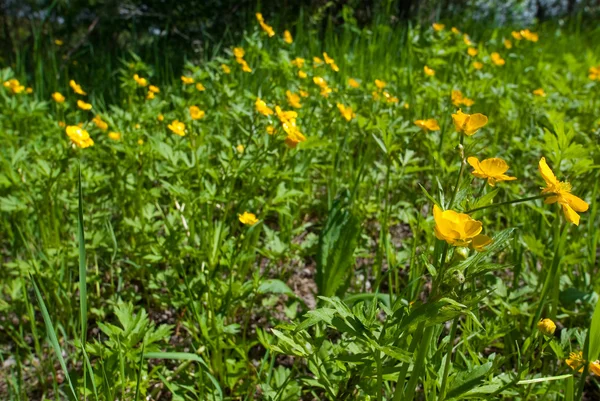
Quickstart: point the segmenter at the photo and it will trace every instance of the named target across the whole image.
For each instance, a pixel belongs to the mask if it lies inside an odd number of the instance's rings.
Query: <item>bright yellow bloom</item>
[[[149,91],[146,96],[147,101],[148,100],[151,100],[155,98],[155,93],[151,91]]]
[[[153,93],[160,93],[160,89],[156,86],[154,85],[150,85],[149,87],[149,91]]]
[[[245,52],[243,48],[239,47],[235,47],[233,50],[233,55],[234,53],[235,58],[243,58],[245,54]]]
[[[94,143],[87,131],[78,126],[67,126],[66,132],[69,137],[74,144],[81,148],[86,148],[94,145]]]
[[[20,83],[17,79],[11,79],[9,80],[4,82],[4,87],[12,91],[13,94],[18,94],[24,91],[25,87],[22,85]]]
[[[524,29],[526,30],[521,30],[520,33],[523,38],[529,41],[536,42],[539,40],[539,35],[536,33],[532,32],[528,29]]]
[[[197,120],[202,118],[205,116],[205,112],[198,107],[194,105],[192,106],[190,106],[189,109],[190,115],[193,120]]]
[[[464,105],[468,107],[473,106],[474,102],[472,99],[465,97],[461,91],[459,90],[452,90],[451,95],[451,100],[453,104],[454,105],[458,107],[462,105]]]
[[[185,128],[186,128],[184,123],[174,119],[172,123],[168,125],[168,127],[171,131],[177,135],[181,136],[185,136]]]
[[[182,75],[181,78],[182,83],[186,85],[193,84],[195,81],[193,77],[190,77]]]
[[[286,130],[286,126],[284,124],[284,129],[288,135],[287,136],[285,140],[286,145],[291,148],[295,148],[299,143],[306,141],[306,137],[294,127],[294,129],[292,130]]]
[[[247,63],[243,58],[236,58],[236,62],[242,66],[242,70],[245,72],[252,72],[252,70]]]
[[[221,64],[221,66],[220,66],[222,70],[225,74],[230,74],[231,70],[229,66],[225,64]]]
[[[320,65],[324,64],[324,61],[320,58],[314,55],[313,60],[314,67],[320,66]]]
[[[512,43],[509,39],[505,39],[503,42],[504,45],[506,49],[511,49],[513,47]]]
[[[559,203],[561,206],[566,219],[568,221],[576,225],[579,225],[580,217],[577,212],[584,212],[588,210],[589,206],[585,201],[572,194],[571,193],[572,187],[570,183],[566,182],[560,182],[556,177],[546,162],[546,158],[542,157],[539,163],[539,171],[546,184],[546,188],[542,189],[542,194],[553,194],[544,200],[544,203],[548,204]]]
[[[158,120],[162,122],[163,120],[164,122],[164,116],[163,114],[159,114],[157,117]]]
[[[288,102],[292,107],[297,108],[301,108],[302,106],[300,102],[300,96],[291,92],[290,90],[286,90],[286,95]]]
[[[440,127],[436,119],[427,119],[425,120],[418,120],[414,121],[415,126],[416,125],[424,131],[426,132],[431,131],[439,131]]]
[[[593,67],[593,66],[589,68],[589,76],[588,74],[589,79],[594,80],[599,80],[600,82],[600,65],[599,65],[595,67]]]
[[[546,96],[546,94],[543,88],[538,88],[532,92],[535,96],[544,97]]]
[[[65,98],[62,94],[58,92],[54,92],[52,95],[53,100],[58,103],[63,103],[65,102]]]
[[[346,106],[338,102],[337,106],[341,114],[347,121],[351,121],[356,115],[350,106]]]
[[[77,103],[77,105],[80,109],[88,111],[92,109],[92,105],[81,100],[78,100]]]
[[[266,102],[259,98],[258,97],[255,103],[256,110],[260,113],[266,116],[268,116],[273,114],[273,110],[267,106]]]
[[[382,89],[385,88],[387,82],[377,79],[375,80],[375,84],[378,89]]]
[[[599,376],[600,376],[600,361],[596,360],[595,362],[591,362],[589,365],[589,369],[594,375]]]
[[[82,87],[73,80],[70,80],[69,84],[72,89],[76,94],[83,95],[87,95],[87,93],[82,90]]]
[[[273,37],[275,34],[275,33],[272,27],[268,25],[264,22],[264,19],[261,13],[256,13],[256,17],[262,29],[267,33],[269,37]]]
[[[243,153],[245,149],[244,145],[240,144],[239,143],[236,147],[236,149],[238,152],[239,153]]]
[[[238,217],[240,222],[245,225],[253,225],[257,223],[258,221],[255,214],[246,211],[242,214],[239,214]]]
[[[472,62],[474,63],[472,64],[475,69],[480,70],[484,67],[483,63],[479,61],[474,61],[476,62]]]
[[[121,139],[121,134],[117,132],[110,132],[108,135],[108,137],[112,140],[117,141]]]
[[[386,91],[384,91],[383,94],[383,96],[387,103],[398,103],[399,101],[400,100],[396,97],[391,95]]]
[[[354,79],[353,78],[349,78],[348,81],[348,85],[353,88],[358,88],[360,85],[360,83]]]
[[[433,23],[432,26],[434,30],[438,32],[443,30],[445,27],[445,25],[440,23]]]
[[[269,135],[273,135],[275,132],[275,127],[271,125],[269,125],[266,127],[266,131]]]
[[[556,329],[556,325],[555,324],[551,319],[547,318],[540,320],[537,325],[538,330],[544,335],[549,337],[553,336]]]
[[[583,370],[585,363],[582,352],[578,351],[579,352],[571,352],[568,359],[566,359],[566,363],[570,368],[574,370],[578,370],[580,373],[584,371]]]
[[[486,159],[480,162],[476,157],[468,157],[467,162],[474,168],[472,175],[479,178],[487,179],[489,185],[494,187],[497,182],[517,180],[517,178],[515,177],[508,176],[504,174],[509,168],[508,164],[503,159],[495,158]]]
[[[452,210],[443,211],[435,204],[433,210],[435,225],[435,234],[438,239],[446,241],[449,245],[458,246],[470,246],[476,250],[480,251],[492,242],[491,238],[481,234],[482,228],[482,222],[473,219],[468,215],[464,213],[459,213]]]
[[[456,114],[452,114],[452,118],[455,125],[456,130],[465,134],[468,136],[474,135],[478,130],[487,124],[488,120],[487,116],[480,113],[472,114],[465,114],[459,109]]]
[[[520,40],[522,39],[522,35],[517,31],[513,31],[512,33],[511,31],[511,34],[515,40]]]
[[[58,46],[62,46],[64,43],[63,41],[59,39],[55,39],[54,43]]]
[[[195,86],[198,91],[205,91],[205,88],[202,83],[197,83],[196,86]]]
[[[478,49],[477,49],[473,47],[469,47],[467,51],[469,55],[470,56],[474,57],[475,56],[478,54]]]
[[[96,115],[92,120],[96,126],[100,129],[104,131],[108,129],[108,124],[104,121],[102,119],[100,115]]]
[[[327,83],[324,78],[317,76],[315,77],[313,77],[313,82],[318,86],[322,88],[328,86]]]
[[[451,30],[454,34],[459,34],[461,33],[459,29],[455,27],[452,27]]]
[[[147,79],[145,78],[140,77],[138,74],[134,74],[133,78],[139,86],[144,87],[148,85]]]
[[[298,57],[292,60],[291,59],[291,64],[295,66],[300,69],[301,68],[304,66],[305,60],[306,59]]]
[[[297,113],[294,111],[284,111],[278,106],[276,106],[275,109],[277,116],[282,124],[282,126],[287,135],[285,142],[287,146],[291,148],[296,148],[297,144],[306,140],[306,138],[299,130],[296,124]]]
[[[301,70],[299,70],[298,73],[299,78],[302,78],[303,79],[307,77],[307,73]]]
[[[493,52],[491,55],[491,59],[494,64],[498,66],[502,66],[505,65],[505,61],[497,52]]]
[[[293,43],[293,39],[291,34],[289,30],[285,30],[283,35],[283,39],[285,43],[291,44]]]
[[[323,57],[326,64],[330,65],[335,64],[335,62],[333,58],[329,57],[327,53],[325,52],[323,52]]]
[[[425,75],[430,76],[434,76],[436,71],[426,65],[424,67],[424,71]]]

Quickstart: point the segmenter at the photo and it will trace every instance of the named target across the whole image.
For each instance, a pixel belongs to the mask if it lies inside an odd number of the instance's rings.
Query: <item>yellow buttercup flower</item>
[[[193,84],[195,81],[193,77],[190,77],[182,75],[181,78],[182,83],[186,85]]]
[[[286,125],[284,125],[284,130],[286,131],[287,135],[286,139],[285,140],[286,145],[291,148],[295,148],[299,143],[306,141],[306,137],[294,127],[294,129],[286,129]]]
[[[236,147],[236,149],[238,152],[239,153],[243,153],[245,149],[244,145],[240,144],[239,143]]]
[[[282,124],[282,126],[287,135],[285,142],[287,146],[291,148],[295,148],[300,142],[304,142],[306,138],[299,130],[296,124],[297,113],[294,111],[284,111],[278,106],[276,106],[275,109],[277,116]]]
[[[27,87],[25,91],[26,91],[27,94],[29,94],[33,93],[33,88],[29,87]]]
[[[320,58],[316,56],[314,56],[313,59],[313,64],[315,68],[325,63],[324,62],[321,58]]]
[[[535,96],[544,97],[546,96],[546,94],[543,88],[538,88],[532,92]]]
[[[423,67],[425,75],[430,76],[434,76],[435,74],[435,70],[434,70],[426,65],[425,64],[424,69]]]
[[[556,325],[555,324],[551,319],[547,318],[540,320],[537,325],[538,330],[544,335],[549,337],[553,336],[556,329]]]
[[[245,54],[245,52],[243,48],[239,47],[235,47],[233,50],[233,55],[234,53],[235,58],[243,58]]]
[[[190,115],[193,120],[197,120],[202,118],[205,116],[205,112],[198,107],[194,105],[192,106],[190,106],[189,109]]]
[[[222,70],[225,74],[230,74],[231,70],[229,66],[225,64],[221,64],[221,66],[220,66]]]
[[[87,111],[91,110],[92,109],[92,105],[81,100],[78,100],[77,102],[77,106],[81,109]]]
[[[443,30],[445,27],[445,25],[440,23],[433,23],[432,26],[434,30],[438,32]]]
[[[137,143],[139,144],[137,145],[141,145],[140,146],[144,144],[144,140],[140,138],[141,139],[138,139]]]
[[[133,78],[139,86],[144,87],[148,85],[147,79],[145,78],[140,77],[138,74],[134,74]]]
[[[354,79],[353,78],[349,78],[348,81],[348,85],[353,88],[358,88],[360,85],[360,83]]]
[[[86,148],[94,145],[94,143],[87,131],[78,126],[66,126],[66,132],[69,137],[74,144],[81,148]]]
[[[307,73],[301,70],[299,70],[298,73],[299,78],[302,78],[303,79],[307,77]]]
[[[275,127],[271,125],[269,125],[266,127],[266,131],[269,135],[273,135],[275,132]]]
[[[72,89],[76,94],[83,95],[87,95],[87,93],[82,90],[82,87],[73,80],[70,80],[69,84]]]
[[[264,19],[261,13],[256,13],[256,17],[262,29],[266,32],[269,37],[273,37],[275,34],[273,28],[264,22]]]
[[[151,100],[155,98],[155,93],[151,91],[149,91],[146,96],[147,101],[148,100]]]
[[[298,57],[292,60],[291,59],[291,64],[295,66],[300,69],[301,68],[304,66],[305,60],[306,59]]]
[[[511,49],[513,47],[512,43],[509,39],[505,39],[503,42],[504,45],[506,49]]]
[[[255,103],[256,110],[260,113],[266,116],[268,116],[273,114],[273,110],[267,106],[266,102],[259,98],[258,97]]]
[[[473,47],[469,47],[467,51],[469,55],[470,56],[474,57],[475,56],[478,54],[478,49],[477,49]]]
[[[330,58],[326,52],[323,52],[323,57],[326,64],[330,66],[333,71],[338,72],[339,70],[339,68],[335,63],[334,59]]]
[[[341,114],[347,121],[351,121],[356,115],[350,106],[346,106],[338,102],[337,106]]]
[[[491,59],[494,64],[498,66],[502,66],[505,65],[505,61],[497,52],[493,52],[492,54],[491,52]]]
[[[383,94],[383,96],[386,102],[389,103],[398,103],[399,101],[399,99],[397,97],[393,96],[386,91],[384,91]]]
[[[382,89],[386,87],[386,82],[378,79],[376,79],[375,82],[375,84],[378,89]]]
[[[181,136],[185,136],[185,128],[186,128],[184,123],[177,120],[175,120],[170,124],[169,123],[168,127],[171,131],[177,135]]]
[[[424,131],[426,132],[431,131],[439,131],[440,127],[436,119],[427,119],[425,120],[418,120],[414,121],[415,126],[416,125]]]
[[[22,85],[20,83],[17,79],[11,79],[7,81],[5,81],[3,85],[8,89],[14,94],[18,94],[24,91],[25,87]]]
[[[452,27],[451,30],[454,34],[459,34],[461,33],[459,29],[455,27]]]
[[[473,219],[468,215],[464,213],[459,213],[452,210],[443,211],[435,204],[433,209],[435,224],[435,234],[438,239],[446,241],[449,245],[456,246],[470,246],[476,250],[480,251],[492,242],[491,238],[481,234],[482,228],[482,222]]]
[[[150,85],[149,87],[149,91],[153,93],[160,93],[160,89],[156,86],[154,85]]]
[[[164,116],[163,114],[159,114],[157,117],[158,120],[162,122],[163,120],[164,122]]]
[[[65,102],[65,98],[62,94],[58,92],[54,92],[51,96],[52,96],[53,100],[58,103],[63,103]]]
[[[461,91],[459,90],[452,90],[451,95],[451,100],[453,104],[454,105],[458,107],[462,105],[464,105],[468,107],[473,106],[474,102],[472,99],[465,97]]]
[[[245,225],[253,225],[257,223],[258,221],[255,214],[245,211],[244,210],[243,214],[238,214],[238,218],[241,223]]]
[[[310,95],[309,94],[308,92],[301,89],[300,91],[299,89],[299,95],[302,97],[306,98]]]
[[[196,86],[195,86],[198,91],[205,91],[205,88],[202,83],[197,83]]]
[[[588,210],[589,206],[585,201],[576,196],[571,193],[572,187],[570,183],[558,181],[558,180],[548,165],[544,156],[542,157],[539,163],[539,171],[546,184],[546,188],[542,189],[542,194],[553,194],[545,199],[544,203],[549,204],[558,203],[560,204],[566,220],[576,225],[579,225],[580,217],[577,212],[584,212]]]
[[[474,63],[472,64],[475,69],[480,70],[484,67],[483,63],[479,61],[474,61],[476,62],[472,62]]]
[[[293,43],[293,39],[291,34],[289,30],[285,30],[283,34],[283,39],[285,43],[291,44]]]
[[[452,114],[452,118],[455,125],[456,130],[463,133],[468,136],[474,135],[478,130],[487,124],[488,120],[487,116],[480,113],[472,114],[464,114],[460,109],[454,114]]]
[[[110,132],[108,135],[108,137],[112,140],[117,141],[121,139],[121,134],[117,132]]]
[[[520,31],[520,35],[525,39],[529,41],[536,42],[540,39],[539,38],[538,34],[530,31],[529,29],[525,29]]]
[[[514,32],[511,32],[512,37],[516,40],[520,40],[522,39],[522,35],[517,31],[512,31]]]
[[[300,96],[291,92],[290,90],[286,90],[286,95],[288,102],[292,107],[297,108],[301,108],[302,106],[300,102]]]
[[[102,119],[100,115],[96,115],[92,120],[96,126],[100,129],[104,131],[108,129],[108,124],[104,121]]]
[[[508,164],[503,159],[495,158],[486,159],[480,162],[476,157],[470,157],[466,160],[474,169],[472,173],[475,177],[487,179],[489,185],[494,187],[497,182],[515,180],[518,178],[504,174],[509,168]]]
[[[595,67],[593,67],[593,66],[589,68],[589,76],[588,74],[589,79],[594,80],[599,80],[600,82],[600,65],[599,65]]]
[[[58,46],[62,46],[64,43],[63,41],[59,39],[55,39],[54,43]]]
[[[600,376],[600,361],[596,360],[595,362],[591,362],[589,365],[589,369],[594,375],[599,376]]]
[[[580,373],[583,372],[584,367],[585,363],[582,352],[578,351],[579,352],[571,352],[568,359],[566,359],[566,363],[571,369],[579,371]]]

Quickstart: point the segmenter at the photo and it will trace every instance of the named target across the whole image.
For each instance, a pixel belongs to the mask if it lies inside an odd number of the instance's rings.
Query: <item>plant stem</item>
[[[454,318],[449,336],[448,348],[445,363],[443,374],[442,382],[438,399],[438,401],[442,401],[445,399],[447,382],[448,377],[451,364],[452,354],[452,346],[457,330],[459,317]]]
[[[472,213],[476,211],[477,211],[494,207],[497,207],[505,205],[520,203],[529,201],[548,197],[549,196],[553,194],[544,194],[542,195],[538,195],[530,197],[517,199],[515,200],[507,201],[489,205],[483,206],[468,210],[464,213]]]

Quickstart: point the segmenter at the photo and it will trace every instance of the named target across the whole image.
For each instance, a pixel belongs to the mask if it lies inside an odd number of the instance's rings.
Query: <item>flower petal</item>
[[[561,204],[563,212],[567,221],[574,224],[578,226],[579,225],[580,217],[570,206],[565,204]]]
[[[558,181],[552,170],[550,168],[546,162],[546,161],[545,157],[542,157],[539,162],[538,168],[542,177],[548,186],[555,185],[559,182]]]
[[[588,203],[583,200],[580,198],[570,193],[563,193],[562,195],[563,199],[567,202],[570,207],[577,212],[583,212],[587,211],[589,207]]]

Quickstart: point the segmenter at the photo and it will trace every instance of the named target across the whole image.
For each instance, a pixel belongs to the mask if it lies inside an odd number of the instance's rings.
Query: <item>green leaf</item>
[[[262,281],[257,291],[261,294],[273,293],[276,294],[285,294],[294,297],[296,296],[294,292],[282,281],[277,279],[268,279]]]
[[[457,374],[457,375],[453,382],[453,387],[448,394],[448,398],[452,398],[464,393],[478,386],[484,379],[492,367],[492,362],[489,362],[475,367],[467,372],[464,371]]]
[[[600,301],[596,303],[596,304],[590,327],[589,338],[589,343],[588,354],[586,360],[590,361],[594,361],[598,359],[600,352]]]

